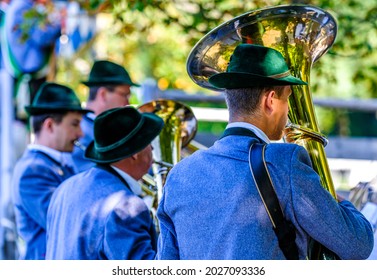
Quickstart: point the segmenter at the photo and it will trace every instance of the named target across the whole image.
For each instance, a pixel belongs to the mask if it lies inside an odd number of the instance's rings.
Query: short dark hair
[[[272,86],[270,87],[256,87],[233,89],[227,89],[224,91],[225,95],[225,99],[230,115],[246,115],[246,114],[250,115],[254,114],[260,101],[263,94],[271,90],[275,90],[279,98],[283,92],[284,86]]]
[[[30,120],[33,131],[36,135],[39,135],[40,132],[43,124],[46,119],[51,118],[58,124],[60,124],[65,116],[69,113],[66,111],[67,112],[51,113],[43,114],[31,116]]]
[[[89,92],[88,101],[92,101],[96,98],[98,90],[102,87],[103,87],[112,92],[114,91],[117,85],[102,85],[100,86],[92,86],[89,88]]]
[[[95,99],[97,95],[98,89],[102,86],[92,86],[89,88],[89,92],[88,101],[92,101],[95,100]]]

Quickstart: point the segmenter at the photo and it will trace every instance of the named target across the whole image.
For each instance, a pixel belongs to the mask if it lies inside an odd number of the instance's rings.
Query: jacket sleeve
[[[47,210],[53,193],[59,185],[59,180],[54,173],[50,169],[45,166],[41,165],[35,165],[28,168],[23,175],[20,180],[19,187],[19,196],[21,200],[22,205],[25,209],[25,210],[31,218],[43,228],[46,229],[46,222]]]
[[[342,259],[367,259],[373,248],[374,241],[372,228],[368,220],[348,201],[344,201],[339,203],[332,197],[330,193],[321,186],[320,179],[317,173],[312,169],[310,159],[307,152],[303,147],[297,146],[291,156],[290,184],[292,193],[292,202],[296,218],[300,226],[313,238],[337,254]]]
[[[118,260],[150,260],[154,259],[156,254],[152,238],[156,238],[150,234],[153,226],[154,226],[148,209],[144,202],[138,197],[134,195],[127,196],[124,196],[114,209],[109,215],[104,230],[103,251],[107,259]]]
[[[156,258],[158,260],[178,260],[180,259],[178,246],[177,245],[176,233],[175,232],[174,225],[167,212],[166,212],[164,200],[165,200],[165,192],[167,189],[166,187],[168,183],[168,180],[164,188],[163,195],[158,208],[157,215],[160,225],[160,233],[158,241],[158,246]]]

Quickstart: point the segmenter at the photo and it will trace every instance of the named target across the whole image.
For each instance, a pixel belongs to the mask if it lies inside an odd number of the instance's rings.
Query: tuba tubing
[[[157,99],[139,106],[138,111],[145,113],[153,113],[162,118],[164,122],[164,127],[158,136],[152,141],[153,153],[153,158],[154,162],[152,166],[153,174],[157,190],[157,197],[155,206],[156,208],[162,196],[162,192],[168,173],[174,165],[180,161],[182,157],[182,149],[189,145],[190,141],[195,137],[197,130],[197,120],[193,112],[189,106],[177,101],[165,99]]]

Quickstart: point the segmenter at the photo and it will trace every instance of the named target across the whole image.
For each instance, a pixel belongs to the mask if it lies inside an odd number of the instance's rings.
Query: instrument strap
[[[279,246],[287,260],[298,260],[298,249],[296,243],[295,244],[296,232],[294,226],[290,221],[286,220],[283,213],[264,159],[264,151],[267,144],[257,137],[255,133],[248,129],[240,127],[233,127],[225,130],[220,139],[230,135],[236,135],[254,137],[257,143],[252,143],[249,150],[249,164],[251,173],[263,203],[273,226],[273,229],[278,239]]]
[[[256,134],[250,130],[242,127],[233,127],[225,130],[223,134],[220,138],[221,139],[227,136],[231,135],[248,136],[255,138],[259,141],[257,142],[262,142],[262,140],[256,136]]]
[[[266,144],[255,143],[250,145],[249,154],[249,164],[251,172],[260,196],[273,226],[273,229],[278,239],[279,246],[287,260],[298,260],[298,249],[295,242],[296,234],[295,229],[292,223],[285,219],[269,173],[265,162],[264,155]]]

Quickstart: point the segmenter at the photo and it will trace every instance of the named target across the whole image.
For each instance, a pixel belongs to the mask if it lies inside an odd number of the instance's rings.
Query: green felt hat
[[[288,67],[281,53],[277,50],[259,45],[247,44],[241,44],[236,47],[230,59],[226,72],[215,74],[209,78],[209,83],[218,88],[224,88],[228,89],[253,87],[258,86],[273,86],[296,85],[307,85],[307,83],[291,75]]]
[[[58,112],[75,111],[85,113],[93,111],[89,110],[81,108],[81,103],[74,91],[70,88],[66,86],[54,83],[45,82],[38,90],[34,99],[31,105],[25,107],[26,112],[30,115],[37,115]]]
[[[127,85],[139,87],[140,85],[133,82],[125,68],[118,64],[105,60],[101,60],[94,63],[90,72],[88,81],[83,81],[82,83],[88,86],[114,85]]]
[[[97,116],[94,122],[94,140],[90,143],[85,152],[85,158],[97,163],[110,163],[118,161],[131,156],[142,150],[150,144],[155,137],[159,135],[164,125],[163,119],[152,113],[141,113],[132,106],[111,109],[106,111]]]

